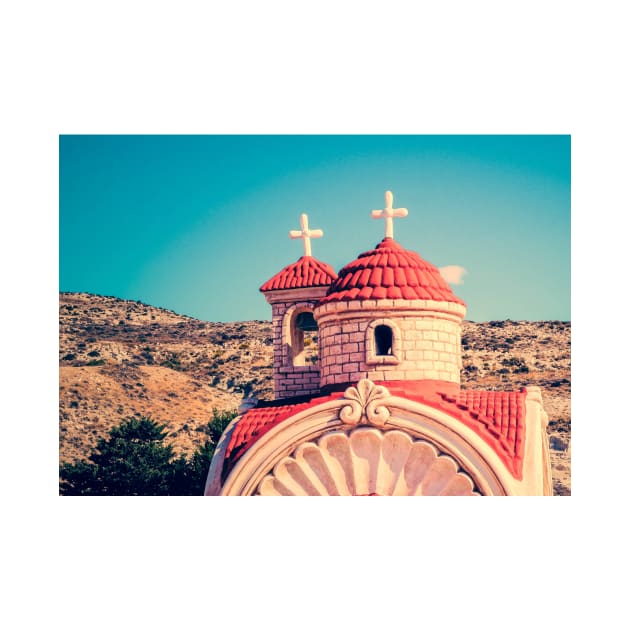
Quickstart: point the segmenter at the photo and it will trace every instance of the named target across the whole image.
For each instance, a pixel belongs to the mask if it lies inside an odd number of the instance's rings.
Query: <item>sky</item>
[[[409,216],[394,220],[394,239],[444,270],[454,292],[467,303],[467,320],[570,320],[571,148],[570,135],[464,136],[414,135],[141,135],[61,135],[59,139],[59,291],[86,292],[135,300],[208,321],[269,320],[271,309],[258,289],[271,276],[303,255],[302,241],[288,238],[288,230],[299,229],[299,214],[307,212],[311,229],[323,229],[324,236],[311,242],[314,256],[338,269],[374,246],[384,237],[384,221],[371,219],[370,210],[383,208],[385,190],[394,192],[394,207],[407,207]]]

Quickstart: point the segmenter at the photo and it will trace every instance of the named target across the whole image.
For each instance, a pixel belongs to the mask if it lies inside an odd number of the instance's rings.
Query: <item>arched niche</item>
[[[401,353],[402,343],[400,329],[394,320],[384,318],[381,318],[370,321],[366,329],[365,347],[366,349],[366,363],[369,365],[395,365],[401,363]]]
[[[285,366],[306,366],[318,364],[318,326],[313,314],[313,306],[301,304],[289,308],[285,314],[283,324],[283,339],[285,351]]]
[[[455,418],[432,407],[402,398],[390,396],[383,387],[379,395],[372,386],[366,395],[362,413],[360,408],[362,404],[347,398],[326,402],[298,413],[290,421],[279,424],[256,441],[238,461],[225,480],[220,493],[225,496],[237,496],[270,493],[268,480],[262,487],[263,480],[270,476],[280,480],[282,476],[281,468],[288,469],[296,465],[289,460],[297,461],[315,448],[321,449],[320,437],[327,442],[326,435],[344,433],[349,440],[357,428],[375,428],[384,447],[421,442],[430,446],[413,447],[423,451],[429,459],[440,460],[440,466],[450,467],[453,474],[452,464],[443,462],[452,460],[457,466],[454,474],[462,473],[473,481],[471,494],[492,495],[518,494],[518,484],[493,449],[478,435]],[[358,455],[351,467],[346,467],[343,474],[347,479],[347,471],[365,464],[365,457]],[[385,440],[385,433],[395,430],[405,434],[408,438],[397,436]],[[356,492],[365,488],[354,485],[353,494],[368,494],[373,492]],[[406,488],[411,491],[412,483]]]

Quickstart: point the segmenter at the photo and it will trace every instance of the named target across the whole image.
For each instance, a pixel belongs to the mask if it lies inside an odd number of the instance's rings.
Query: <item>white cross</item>
[[[294,239],[300,238],[303,239],[304,251],[305,256],[311,256],[311,247],[310,238],[320,238],[324,235],[322,229],[309,230],[308,223],[308,218],[307,214],[303,213],[300,216],[301,230],[289,230],[289,238]]]
[[[393,238],[393,217],[406,217],[409,211],[405,208],[401,208],[393,209],[393,193],[390,191],[385,191],[385,209],[381,210],[371,210],[371,217],[375,219],[384,218],[385,220],[385,238]]]

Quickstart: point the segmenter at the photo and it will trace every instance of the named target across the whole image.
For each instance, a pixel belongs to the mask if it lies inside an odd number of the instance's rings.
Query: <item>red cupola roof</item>
[[[341,269],[338,277],[331,286],[326,296],[321,299],[319,303],[356,300],[379,299],[431,300],[461,304],[465,306],[464,302],[454,294],[435,266],[421,258],[417,253],[405,249],[391,238],[386,237],[372,250],[360,254],[358,258]]]
[[[327,264],[322,262],[311,256],[304,255],[293,264],[287,266],[263,284],[260,288],[261,292],[275,290],[301,288],[328,286],[337,279],[337,275],[332,267]]]

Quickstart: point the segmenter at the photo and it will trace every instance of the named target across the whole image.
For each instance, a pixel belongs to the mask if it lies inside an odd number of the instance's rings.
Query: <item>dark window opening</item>
[[[291,354],[293,366],[306,366],[318,364],[318,326],[313,316],[312,311],[303,311],[294,315],[291,324]]]
[[[391,328],[385,325],[377,325],[374,332],[375,338],[376,355],[381,356],[388,355],[392,355],[392,343],[393,337]]]
[[[318,327],[312,312],[303,312],[298,314],[296,321],[297,328],[303,331],[307,332],[317,331]]]

